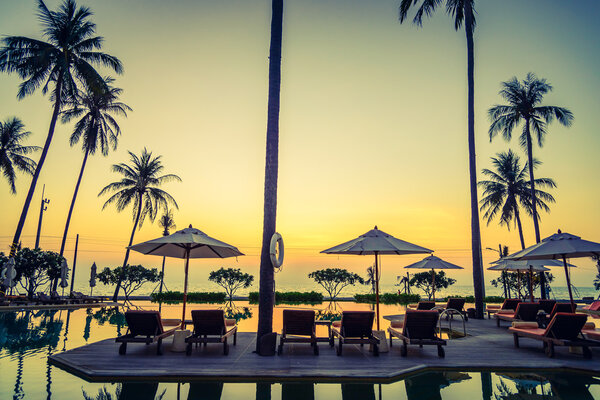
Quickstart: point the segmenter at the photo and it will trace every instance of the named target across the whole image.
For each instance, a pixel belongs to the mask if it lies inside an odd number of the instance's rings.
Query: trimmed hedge
[[[187,297],[187,302],[192,303],[224,303],[226,300],[226,294],[222,292],[188,292]],[[161,294],[157,293],[152,293],[150,297],[152,302],[178,303],[183,301],[183,292],[175,291],[168,291]]]
[[[484,303],[501,303],[504,301],[504,297],[500,296],[487,296],[485,297],[484,298]],[[451,295],[444,298],[445,301],[447,301],[447,298],[464,298],[467,304],[468,303],[474,303],[475,299],[473,295],[465,296],[460,296],[456,295],[456,296]]]
[[[275,298],[276,304],[320,304],[323,302],[324,298],[323,294],[313,291],[309,292],[275,292]],[[252,304],[257,304],[259,299],[259,292],[249,292],[249,302]]]
[[[394,293],[384,293],[380,295],[380,303],[385,304],[402,304],[404,305],[420,301],[420,294],[408,294],[404,293],[400,294]],[[356,303],[375,303],[376,294],[357,294],[354,296]]]

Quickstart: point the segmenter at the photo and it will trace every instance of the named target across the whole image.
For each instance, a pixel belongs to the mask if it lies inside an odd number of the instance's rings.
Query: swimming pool
[[[0,399],[95,399],[99,400],[118,399],[256,399],[362,399],[407,399],[411,400],[458,399],[521,399],[525,400],[546,399],[600,399],[600,380],[588,375],[579,375],[560,372],[498,372],[430,371],[411,375],[402,380],[387,384],[363,382],[326,383],[300,382],[271,383],[267,382],[253,383],[194,382],[166,383],[162,382],[90,383],[49,364],[47,359],[49,355],[124,333],[126,328],[122,309],[112,308],[101,310],[96,309],[8,312],[0,313]],[[238,317],[241,331],[252,331],[255,324],[256,309],[244,302],[230,307],[230,315]],[[168,317],[176,317],[180,309],[178,305],[162,305],[162,312]],[[398,305],[386,310],[389,314],[398,312]],[[158,307],[147,303],[135,303],[145,308]],[[334,309],[324,310],[333,314],[338,312]],[[275,330],[278,323],[275,317]]]

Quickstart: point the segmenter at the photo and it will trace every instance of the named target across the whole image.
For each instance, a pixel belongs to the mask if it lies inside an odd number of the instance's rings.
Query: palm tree
[[[26,155],[39,150],[39,146],[27,146],[21,145],[21,142],[29,136],[32,132],[24,131],[24,125],[20,119],[14,117],[2,122],[0,120],[0,169],[8,181],[12,195],[17,193],[15,184],[16,174],[16,170],[33,175],[37,163]]]
[[[71,202],[60,247],[60,255],[63,256],[69,227],[79,188],[89,155],[94,155],[99,148],[103,156],[107,156],[110,148],[115,151],[121,130],[113,115],[127,116],[127,111],[131,111],[130,107],[118,100],[123,90],[111,86],[115,79],[109,77],[105,77],[105,88],[97,91],[89,90],[77,93],[66,106],[70,107],[62,112],[62,122],[66,123],[75,118],[80,118],[75,125],[70,141],[72,147],[82,139],[82,147],[84,155],[80,171]],[[53,290],[56,290],[57,280],[53,284]]]
[[[119,213],[133,202],[133,217],[134,223],[128,246],[123,263],[123,269],[127,264],[130,252],[129,246],[132,245],[136,228],[141,228],[146,216],[153,222],[160,210],[167,210],[169,203],[178,209],[177,203],[171,195],[157,187],[169,181],[181,181],[181,178],[173,174],[159,175],[164,168],[161,161],[161,156],[154,157],[145,148],[139,157],[133,153],[129,151],[131,165],[124,163],[112,165],[112,171],[123,175],[122,179],[116,182],[111,183],[102,189],[98,196],[114,192],[103,205],[103,210],[108,206],[114,203]],[[121,284],[119,279],[112,300],[116,301]]]
[[[42,25],[42,31],[46,41],[19,36],[9,36],[2,39],[3,46],[0,50],[0,71],[18,74],[24,81],[20,84],[17,97],[21,99],[33,93],[41,86],[43,95],[50,89],[53,112],[46,140],[31,182],[11,246],[11,255],[13,255],[20,237],[37,182],[52,140],[58,116],[65,101],[77,92],[77,79],[86,87],[95,90],[102,88],[103,80],[91,64],[98,64],[106,66],[118,73],[122,73],[122,64],[116,57],[100,52],[103,38],[95,35],[96,26],[90,19],[92,13],[88,7],[77,7],[75,0],[65,0],[56,11],[50,11],[42,0],[38,0],[38,18]]]
[[[502,88],[499,93],[509,104],[505,105],[495,105],[487,111],[492,122],[489,129],[490,142],[500,131],[507,142],[511,139],[513,129],[523,121],[523,131],[520,137],[520,145],[526,149],[528,157],[530,188],[532,200],[532,214],[536,240],[536,244],[541,241],[537,203],[535,199],[535,189],[532,131],[536,136],[538,144],[542,148],[547,130],[547,125],[556,118],[563,126],[570,126],[574,118],[572,112],[566,108],[555,106],[540,106],[544,95],[554,88],[544,79],[539,79],[531,71],[521,83],[516,77],[502,83]],[[546,299],[545,280],[545,274],[539,273],[540,280],[541,298]]]
[[[170,234],[170,230],[176,228],[175,224],[172,210],[167,208],[163,214],[159,219],[158,225],[163,229],[163,236],[167,236]],[[162,265],[160,286],[159,289],[159,293],[162,293],[163,288],[164,276],[164,271],[166,258],[167,257],[163,256]]]
[[[528,162],[521,168],[519,156],[510,150],[504,153],[498,153],[496,157],[491,158],[495,170],[483,169],[481,173],[490,179],[479,181],[479,186],[483,188],[483,197],[480,202],[483,215],[489,225],[497,215],[500,219],[500,225],[506,225],[510,231],[510,223],[514,221],[518,229],[522,249],[526,248],[525,244],[519,208],[519,204],[530,214],[532,214],[532,208],[530,184],[527,178]],[[548,202],[554,203],[555,201],[552,195],[536,188],[536,205],[549,212]],[[557,187],[553,179],[547,178],[538,178],[535,182],[535,186],[553,188]],[[542,163],[534,159],[534,167]]]
[[[256,349],[260,354],[260,338],[264,335],[272,332],[274,297],[273,289],[274,285],[274,271],[270,256],[270,246],[271,238],[275,232],[276,228],[277,194],[278,164],[279,122],[281,70],[281,55],[283,11],[283,0],[272,0],[272,12],[269,63],[269,84],[265,174],[264,199],[264,212],[260,270],[259,299],[259,316],[257,334]]]
[[[118,100],[123,90],[110,86],[115,79],[105,77],[105,89],[98,91],[89,90],[77,93],[75,98],[68,103],[69,109],[62,111],[62,122],[66,123],[75,118],[80,118],[75,125],[70,141],[72,147],[82,139],[82,148],[84,155],[80,171],[69,210],[59,254],[63,255],[69,226],[78,191],[89,155],[94,155],[99,149],[103,156],[107,156],[110,149],[116,150],[118,140],[121,130],[113,115],[127,116],[127,111],[131,111],[130,107]]]
[[[477,318],[483,318],[484,312],[483,304],[484,288],[480,227],[477,193],[477,176],[474,125],[474,43],[473,34],[476,23],[475,18],[474,0],[445,0],[446,11],[454,20],[454,30],[459,30],[464,22],[467,45],[467,72],[468,94],[468,139],[469,161],[471,221],[471,241],[475,302],[476,314]],[[443,0],[423,0],[412,22],[422,27],[423,16],[430,17],[437,7],[442,5]],[[404,22],[411,7],[418,4],[420,0],[401,0],[400,7],[400,23]]]
[[[499,93],[508,103],[507,105],[496,105],[490,108],[488,113],[492,122],[489,129],[490,142],[500,131],[507,142],[512,138],[513,129],[523,122],[523,131],[520,137],[520,143],[527,151],[528,161],[531,198],[536,199],[534,172],[533,143],[531,133],[535,134],[538,145],[542,148],[547,130],[547,125],[555,119],[564,126],[570,126],[574,118],[572,112],[565,108],[556,106],[544,106],[540,105],[545,94],[552,90],[552,86],[543,79],[538,79],[534,73],[528,73],[525,79],[521,82],[515,77],[502,83],[502,88]],[[538,201],[532,201],[532,214],[536,238],[536,242],[540,242],[540,236],[539,219],[537,211]]]

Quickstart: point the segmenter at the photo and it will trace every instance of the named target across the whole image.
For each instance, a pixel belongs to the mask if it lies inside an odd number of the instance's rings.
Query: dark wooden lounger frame
[[[464,308],[465,303],[465,299],[461,298],[448,298],[446,306],[442,308],[442,307],[436,308],[440,313],[446,310],[447,314],[447,319],[459,314],[463,316],[466,322],[468,319],[468,315]]]
[[[115,341],[120,344],[119,351],[119,355],[126,355],[127,343],[142,343],[149,345],[153,343],[157,343],[157,355],[162,355],[162,340],[167,337],[173,335],[175,331],[179,328],[179,324],[168,330],[164,330],[160,314],[158,311],[135,311],[126,311],[125,316],[128,326],[128,330],[126,334],[116,338]]]
[[[529,302],[519,302],[514,314],[504,314],[496,313],[494,316],[496,319],[497,326],[500,327],[500,320],[509,322],[518,321],[526,321],[531,322],[536,321],[538,311],[540,310],[540,304],[536,302],[533,303]]]
[[[400,339],[403,343],[401,350],[401,356],[406,357],[407,355],[408,345],[418,345],[422,348],[425,345],[433,345],[437,346],[438,354],[439,357],[445,357],[445,351],[443,347],[448,343],[436,335],[436,328],[439,317],[438,310],[414,310],[416,311],[407,310],[402,328],[389,327],[388,332],[390,335],[390,347],[393,347],[393,337]]]
[[[592,358],[592,353],[589,347],[600,347],[600,341],[585,339],[581,331],[587,320],[587,316],[582,314],[566,313],[557,313],[543,333],[529,332],[526,329],[508,328],[512,331],[514,339],[514,346],[520,348],[519,338],[522,337],[530,338],[542,341],[546,355],[551,358],[555,356],[555,346],[566,346],[581,347],[584,358],[588,359]]]
[[[237,325],[227,325],[225,319],[224,310],[194,310],[191,312],[194,329],[192,335],[186,338],[185,341],[187,343],[186,352],[188,356],[192,354],[192,347],[193,343],[202,344],[206,347],[208,343],[223,343],[223,354],[228,356],[229,352],[228,338],[233,336],[233,345],[235,346],[237,342]]]
[[[521,299],[507,298],[509,299],[505,299],[503,303],[499,309],[488,309],[486,310],[488,317],[489,320],[491,317],[492,312],[495,313],[500,310],[516,310],[517,305],[523,301]]]
[[[283,326],[277,353],[281,355],[283,351],[283,347],[284,343],[309,343],[313,348],[313,352],[315,355],[319,355],[318,341],[316,336],[315,315],[315,310],[297,310],[285,309],[283,312]]]
[[[374,318],[374,312],[370,311],[345,311],[342,313],[341,326],[332,326],[331,331],[333,338],[338,337],[337,355],[341,357],[343,344],[360,344],[362,348],[366,344],[373,345],[373,356],[379,356],[379,339],[374,337],[372,329]],[[334,347],[334,342],[330,341],[330,346]]]

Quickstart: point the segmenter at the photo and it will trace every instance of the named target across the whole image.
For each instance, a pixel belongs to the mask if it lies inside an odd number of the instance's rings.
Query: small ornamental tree
[[[521,272],[505,272],[507,292],[508,296],[513,298],[513,292],[515,297],[524,299],[530,296],[528,288],[529,273],[526,271]],[[534,292],[540,287],[540,278],[538,273],[534,273],[532,285],[532,288]],[[504,283],[501,278],[490,281],[493,287],[500,287]],[[545,272],[545,283],[551,283],[554,281],[554,277],[551,273]]]
[[[39,287],[44,285],[52,280],[60,277],[60,267],[64,258],[57,253],[49,251],[45,251],[38,249],[22,248],[15,254],[15,266],[16,276],[15,278],[26,291],[29,298],[33,298]]]
[[[156,268],[149,269],[139,265],[131,265],[127,264],[125,268],[121,267],[117,267],[113,269],[107,267],[97,275],[99,281],[106,285],[112,285],[116,284],[120,281],[125,294],[125,300],[127,301],[132,293],[142,287],[146,283],[150,282],[152,283],[160,281],[161,275]]]
[[[409,286],[415,286],[420,289],[424,291],[430,301],[433,293],[432,286],[432,275],[431,271],[427,271],[429,272],[424,272],[413,274],[409,282]],[[437,292],[441,289],[445,289],[454,284],[456,281],[455,279],[447,277],[444,271],[435,272],[435,291]]]
[[[335,268],[328,268],[315,271],[308,274],[308,277],[314,280],[318,284],[322,286],[327,292],[329,294],[330,300],[334,300],[346,286],[353,285],[357,283],[364,284],[364,280],[360,275],[350,272],[345,269]]]
[[[241,288],[247,288],[252,285],[254,278],[253,276],[247,273],[242,273],[240,269],[228,268],[221,268],[218,270],[210,272],[208,279],[225,289],[226,294],[230,301],[233,299],[235,292]]]
[[[593,282],[595,290],[600,290],[600,257],[596,256],[594,257],[592,257],[595,262],[596,260],[596,267],[598,271],[598,272]]]

